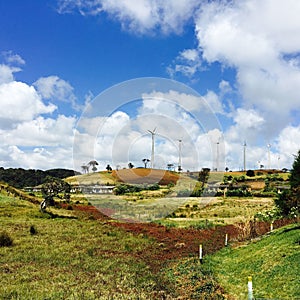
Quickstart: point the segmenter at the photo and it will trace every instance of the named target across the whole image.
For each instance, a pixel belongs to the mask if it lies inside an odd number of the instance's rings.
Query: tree
[[[46,181],[42,186],[42,193],[44,200],[41,202],[40,207],[41,211],[44,212],[47,206],[54,206],[55,204],[54,197],[61,197],[59,194],[63,193],[63,197],[66,201],[70,199],[70,195],[69,195],[71,188],[71,187],[68,183],[61,179],[48,176],[46,179]]]
[[[85,165],[82,165],[81,168],[84,174],[85,172],[85,174],[88,173],[89,173],[89,166]]]
[[[203,188],[205,184],[208,180],[210,172],[210,169],[208,168],[202,168],[202,169],[199,173],[198,177],[198,181],[202,183],[202,188]]]
[[[106,166],[106,170],[109,172],[113,171],[112,170],[112,168],[109,164]]]
[[[129,169],[132,169],[134,166],[130,161],[128,164]]]
[[[96,165],[99,165],[97,161],[95,160],[91,160],[88,164],[88,166],[92,166],[92,170],[94,173],[97,169]]]
[[[143,161],[145,168],[147,168],[147,164],[151,161],[150,160],[145,158],[141,161]]]
[[[285,216],[290,215],[292,212],[295,216],[300,214],[299,208],[300,200],[300,149],[296,157],[295,155],[295,159],[291,170],[289,179],[290,183],[290,188],[289,190],[285,190],[281,193],[278,194],[277,198],[275,198],[275,205],[280,209],[282,214]]]
[[[255,176],[255,172],[252,170],[247,170],[246,175],[249,177],[254,177]]]
[[[299,186],[300,186],[300,150],[299,150],[297,155],[295,156],[295,160],[294,160],[292,168],[290,172],[290,176],[289,179],[291,187],[291,188],[295,188]]]

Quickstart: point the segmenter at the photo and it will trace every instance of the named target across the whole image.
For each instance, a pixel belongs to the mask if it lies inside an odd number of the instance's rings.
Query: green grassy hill
[[[152,240],[144,236],[137,236],[108,225],[103,221],[96,221],[87,215],[81,215],[72,210],[67,210],[51,208],[51,214],[39,212],[38,206],[32,203],[9,196],[1,192],[0,199],[0,299],[92,299],[158,299],[160,290],[166,287],[158,274],[153,274],[146,262],[140,257],[140,253],[148,252],[155,253],[158,245]],[[7,240],[6,235],[13,240],[12,246],[4,246],[3,242]]]
[[[235,248],[225,248],[216,254],[210,257],[209,262],[217,279],[227,292],[233,295],[237,299],[247,299],[247,277],[252,275],[253,281],[253,290],[255,299],[300,299],[300,283],[299,279],[300,269],[300,227],[299,223],[276,230],[270,234],[255,242]]]
[[[163,185],[167,185],[169,183],[176,183],[180,176],[176,173],[164,170],[148,169],[140,168],[138,169],[122,169],[117,171],[115,170],[111,172],[104,171],[86,174],[79,175],[66,178],[66,181],[70,184],[95,185],[106,185],[108,184],[113,185],[122,182],[132,184],[142,184],[144,183],[149,184],[158,183]]]
[[[199,264],[197,249],[190,251],[190,241],[197,241],[197,234],[203,239],[211,232],[204,245],[216,250],[216,240],[220,237],[223,244],[223,232],[216,230],[224,227],[217,226],[213,229],[201,230],[191,229],[191,231],[168,227],[161,227],[154,224],[128,224],[122,229],[116,222],[103,218],[95,220],[96,216],[87,213],[93,206],[83,206],[81,211],[70,205],[65,209],[50,207],[47,213],[42,214],[33,197],[28,198],[21,192],[6,185],[2,185],[0,193],[0,299],[156,299],[167,297],[172,299],[247,299],[247,276],[253,276],[254,298],[295,299],[300,297],[300,289],[298,277],[300,272],[300,224],[291,225],[276,230],[256,241],[246,244],[231,245],[214,254],[209,256],[204,253],[204,264]],[[12,238],[13,243],[10,247],[1,245],[4,234]],[[172,259],[168,259],[170,253],[173,253]],[[181,255],[186,250],[189,255]],[[157,237],[161,232],[161,240]]]
[[[113,177],[111,172],[103,171],[99,172],[92,173],[79,175],[69,177],[65,179],[69,184],[74,185],[82,184],[83,185],[109,185],[107,184],[113,185],[116,183],[116,179]]]

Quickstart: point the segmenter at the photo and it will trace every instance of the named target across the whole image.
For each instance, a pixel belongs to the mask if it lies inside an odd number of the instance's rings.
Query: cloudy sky
[[[148,130],[155,130],[155,168],[166,168],[167,164],[178,165],[180,156],[183,169],[196,170],[203,167],[238,170],[244,168],[243,150],[246,141],[246,168],[252,169],[262,165],[273,168],[291,167],[293,156],[300,147],[300,11],[300,2],[296,0],[233,0],[229,1],[179,0],[43,0],[11,0],[0,2],[0,166],[45,169],[61,167],[80,170],[80,166],[95,158],[99,163],[98,169],[104,169],[106,165],[126,167],[129,161],[136,166],[143,166],[142,158],[151,158],[151,135]]]

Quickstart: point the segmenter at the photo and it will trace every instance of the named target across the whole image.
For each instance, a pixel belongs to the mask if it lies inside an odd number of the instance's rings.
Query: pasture
[[[153,191],[145,190],[135,193],[128,193],[120,196],[112,195],[89,195],[73,194],[69,203],[56,199],[59,206],[46,209],[48,213],[41,213],[37,203],[42,199],[31,196],[26,198],[24,193],[16,190],[3,188],[0,194],[0,233],[12,238],[12,246],[0,246],[0,299],[184,299],[239,299],[245,296],[246,285],[244,281],[248,274],[256,274],[255,281],[260,287],[256,295],[262,297],[275,297],[276,293],[282,296],[276,285],[268,284],[275,274],[277,280],[282,282],[287,278],[290,285],[283,290],[287,296],[298,296],[294,291],[299,290],[299,284],[294,280],[297,270],[294,266],[299,263],[299,257],[295,253],[299,239],[299,228],[295,225],[290,225],[285,232],[277,229],[296,220],[281,220],[274,223],[275,232],[262,238],[270,229],[270,223],[259,222],[251,224],[256,213],[275,208],[272,198],[204,197],[176,197],[177,190],[195,184],[195,178],[181,174],[176,180],[175,187],[171,183]],[[121,180],[109,172],[96,172],[66,179],[71,183],[99,184],[108,183],[114,185]],[[156,183],[158,178],[166,180],[177,178],[171,173],[156,172],[154,177],[147,184]],[[278,257],[266,254],[275,251],[287,251],[280,261],[280,269],[277,265]],[[198,259],[199,243],[204,247],[204,264],[200,264]],[[229,233],[229,247],[224,248],[224,235]],[[261,253],[267,257],[266,266],[259,264],[263,259]],[[262,271],[253,270],[252,265],[261,267]],[[264,273],[266,267],[271,265],[272,271]],[[143,177],[148,177],[146,170],[141,170]],[[287,237],[286,243],[279,240],[283,237]],[[243,278],[237,281],[239,274],[243,274]],[[248,257],[250,264],[242,259]],[[272,243],[272,249],[268,247],[268,243]],[[288,270],[293,270],[287,275]]]

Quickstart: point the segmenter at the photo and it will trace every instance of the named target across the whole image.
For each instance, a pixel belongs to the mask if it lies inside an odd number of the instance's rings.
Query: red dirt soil
[[[159,249],[157,249],[156,253],[151,253],[152,259],[160,260],[160,262],[192,256],[198,256],[199,246],[202,243],[203,255],[213,253],[225,246],[225,235],[228,234],[228,239],[229,243],[235,241],[241,241],[263,235],[268,232],[270,228],[270,224],[265,222],[255,222],[249,224],[245,231],[245,226],[233,225],[219,226],[209,229],[199,229],[187,228],[183,229],[177,228],[170,228],[153,223],[132,223],[116,221],[114,222],[106,222],[112,226],[120,228],[128,232],[153,238],[159,243]],[[87,214],[97,220],[106,221],[113,220],[99,211],[96,207],[92,206],[74,205],[74,210],[80,211]],[[292,220],[278,220],[274,222],[273,229],[283,226],[292,222]],[[141,256],[147,256],[146,253],[141,253]]]
[[[179,175],[177,173],[173,173],[165,170],[152,169],[142,168],[137,168],[133,169],[128,169],[114,170],[111,175],[116,178],[120,182],[128,183],[133,184],[151,184],[158,183],[161,185],[166,185],[170,183],[176,184],[177,180],[179,179]]]

